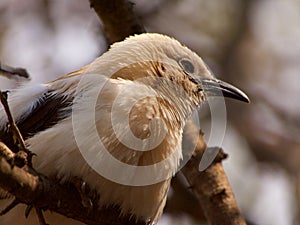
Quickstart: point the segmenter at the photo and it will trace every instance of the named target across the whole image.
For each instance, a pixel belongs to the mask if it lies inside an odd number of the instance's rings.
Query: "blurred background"
[[[136,11],[148,31],[167,34],[174,37],[199,54],[207,63],[216,76],[237,86],[246,92],[251,100],[251,104],[242,104],[228,99],[227,106],[228,124],[222,144],[224,150],[230,157],[223,163],[239,205],[249,224],[262,225],[300,225],[299,207],[300,203],[300,48],[300,0],[152,0],[136,0]],[[31,82],[46,82],[77,69],[93,60],[108,48],[100,21],[86,0],[0,0],[0,63],[7,65],[26,68],[31,76]],[[174,181],[165,213],[159,225],[176,224],[206,224],[198,205],[184,187],[184,183],[179,175]],[[4,90],[17,87],[23,79],[9,80],[0,76],[0,89]],[[208,117],[204,111],[201,121],[205,124]],[[205,137],[209,134],[204,125]]]

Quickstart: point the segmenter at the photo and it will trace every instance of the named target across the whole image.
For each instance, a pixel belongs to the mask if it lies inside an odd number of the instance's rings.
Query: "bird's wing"
[[[55,92],[45,87],[40,89],[39,92],[29,91],[30,87],[23,88],[14,91],[8,96],[9,100],[9,104],[11,107],[12,115],[13,113],[17,125],[24,139],[31,137],[35,134],[55,125],[59,121],[69,116],[71,113],[72,98],[65,96],[60,93]],[[0,106],[0,140],[13,150],[16,150],[13,139],[12,135],[7,128],[7,122],[6,115],[3,109]],[[31,89],[35,89],[34,87]]]

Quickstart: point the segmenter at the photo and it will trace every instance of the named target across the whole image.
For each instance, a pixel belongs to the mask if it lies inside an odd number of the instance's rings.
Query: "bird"
[[[177,172],[182,156],[182,135],[184,127],[190,115],[211,97],[227,97],[249,103],[247,95],[236,87],[216,78],[201,57],[175,39],[166,35],[154,33],[145,33],[131,36],[120,42],[113,44],[108,51],[104,53],[90,64],[46,84],[37,84],[29,83],[10,91],[8,100],[13,115],[29,150],[37,155],[33,159],[33,167],[39,172],[49,177],[54,177],[61,182],[67,182],[76,177],[82,180],[99,193],[99,207],[116,206],[120,208],[120,216],[128,214],[139,220],[147,221],[151,224],[156,224],[163,212],[172,176]],[[3,110],[0,106],[0,140],[13,149],[13,141],[7,130],[7,121]],[[16,217],[6,215],[6,224],[15,224]],[[28,220],[24,219],[17,224],[36,224]],[[60,216],[58,220],[58,225],[64,219]],[[48,214],[50,220],[56,214]]]

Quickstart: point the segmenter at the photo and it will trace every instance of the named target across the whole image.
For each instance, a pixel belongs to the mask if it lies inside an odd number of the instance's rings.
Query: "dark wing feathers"
[[[16,123],[22,135],[25,140],[31,137],[37,133],[42,131],[53,126],[63,119],[71,115],[72,105],[73,98],[67,98],[66,96],[49,91],[45,93],[38,99],[36,104],[34,108],[30,114],[18,121]],[[12,138],[12,136],[10,132],[6,130],[0,130],[0,141],[4,142],[8,147],[15,151],[17,150]]]

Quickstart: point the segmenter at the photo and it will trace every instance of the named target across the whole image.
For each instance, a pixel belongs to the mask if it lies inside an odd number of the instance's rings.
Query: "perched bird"
[[[112,45],[109,51],[105,53],[89,65],[46,84],[27,84],[9,93],[9,105],[29,149],[38,156],[34,157],[33,166],[36,170],[50,177],[54,177],[64,182],[76,177],[80,178],[100,194],[99,206],[115,205],[119,207],[122,214],[132,214],[135,218],[155,224],[160,217],[164,208],[171,177],[176,171],[182,156],[182,130],[191,113],[211,96],[224,96],[248,102],[248,98],[243,92],[231,85],[216,79],[199,56],[173,38],[160,34],[148,33],[130,37],[123,41]],[[13,149],[13,141],[7,131],[7,121],[3,109],[0,109],[0,139]],[[26,220],[16,223],[16,217],[7,215],[3,218],[6,224],[27,224]],[[60,217],[57,224],[61,224],[62,217]],[[49,214],[50,221],[54,214]],[[32,220],[28,224],[35,224]]]

